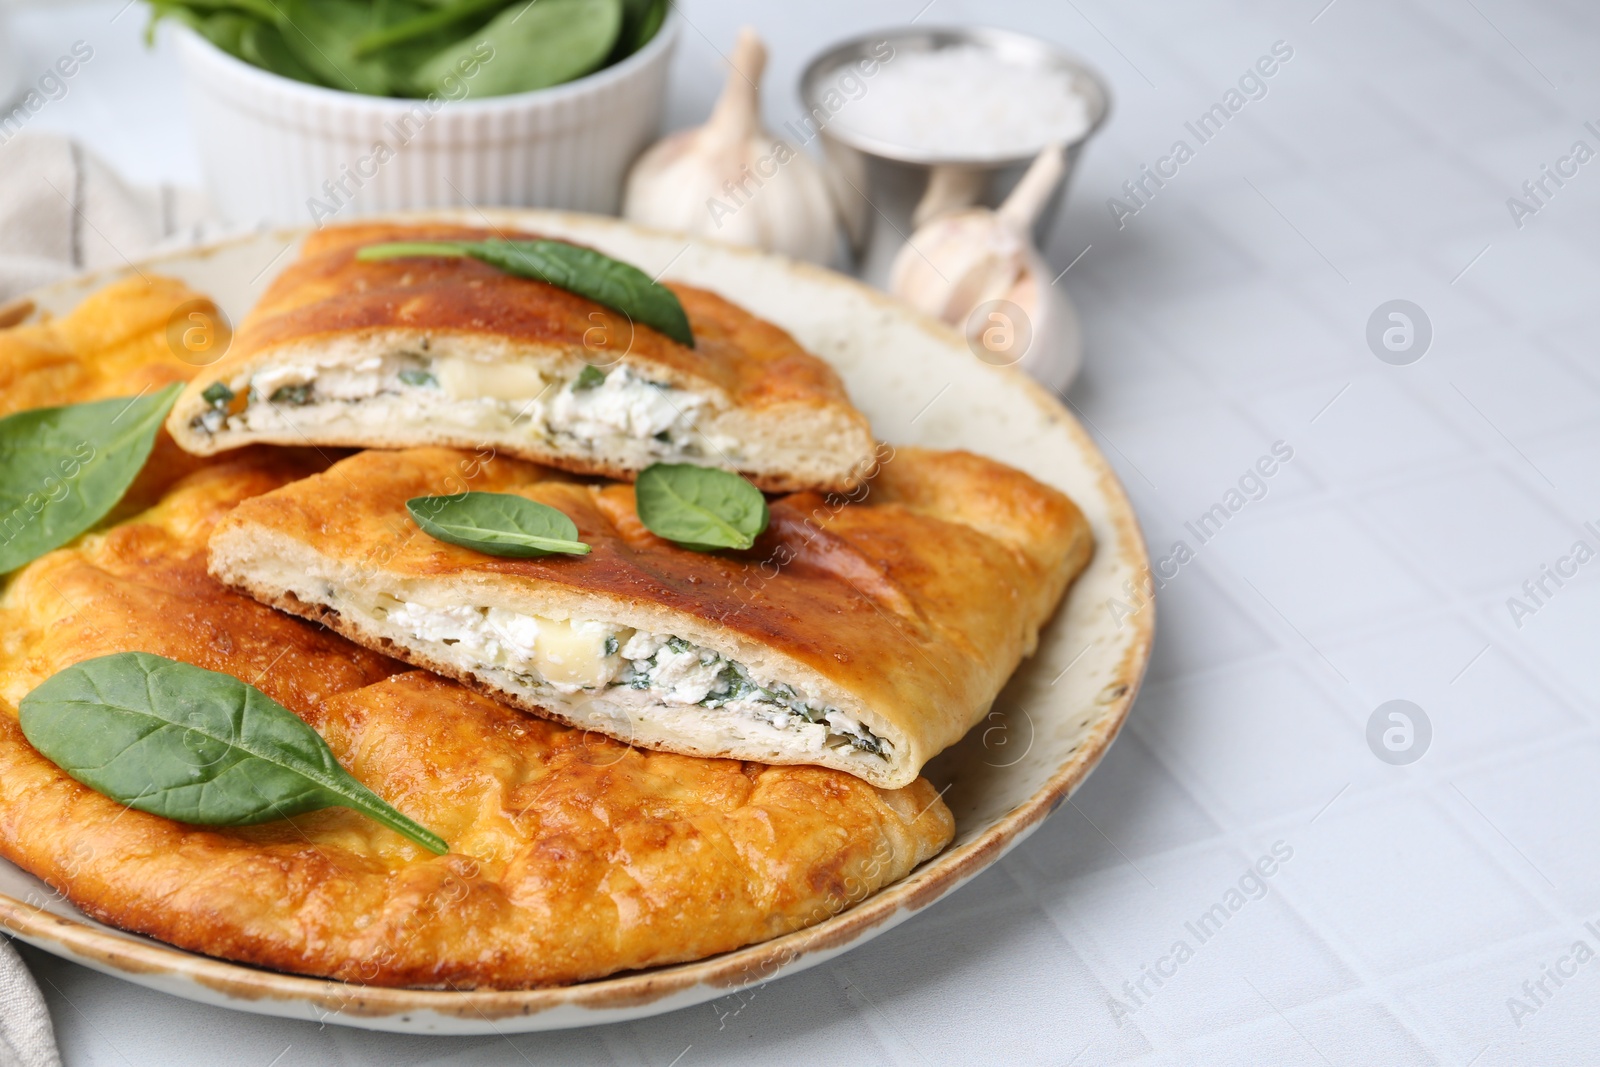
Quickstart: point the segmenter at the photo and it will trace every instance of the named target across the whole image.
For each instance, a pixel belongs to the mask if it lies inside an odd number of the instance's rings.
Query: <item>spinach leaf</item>
[[[726,471],[689,464],[656,463],[639,473],[635,488],[636,507],[640,520],[652,533],[696,551],[712,551],[724,548],[749,549],[767,526],[770,516],[763,494],[742,477]]]
[[[243,32],[240,43],[241,58],[260,68],[283,77],[325,87],[333,87],[304,64],[289,47],[276,23],[255,22]]]
[[[0,420],[0,560],[0,573],[9,572],[80,535],[105,516],[119,501],[146,461],[162,422],[184,385],[178,382],[148,396],[116,398],[75,405],[22,411]]]
[[[447,843],[393,808],[344,770],[322,738],[297,716],[253,687],[229,675],[143,652],[122,652],[85,661],[58,672],[21,699],[20,725],[28,741],[43,755],[87,787],[137,810],[197,825],[250,825],[334,806],[350,807],[439,855],[448,852]]]
[[[155,27],[163,18],[171,18],[190,26],[224,49],[232,36],[232,31],[221,24],[210,28],[205,24],[215,16],[232,13],[256,20],[274,21],[278,16],[272,0],[150,0],[150,18],[145,31],[145,42],[147,46],[154,44]],[[213,31],[221,35],[220,41]]]
[[[491,96],[531,91],[567,82],[594,71],[606,61],[623,28],[622,0],[538,0],[530,4],[516,3],[499,14],[482,29],[436,52],[416,73],[417,86],[443,93],[448,79],[462,68],[458,65],[475,58],[484,42],[494,50],[473,79],[471,92],[476,96]]]
[[[372,95],[387,95],[405,87],[396,85],[394,73],[386,64],[357,54],[356,41],[370,31],[383,29],[390,19],[407,17],[424,9],[409,0],[391,0],[381,5],[360,0],[272,0],[280,14],[276,24],[290,53],[325,86]]]
[[[204,16],[194,16],[185,9],[178,9],[173,13],[218,47],[238,58],[243,58],[242,42],[246,34],[262,24],[259,18],[233,11],[220,11]]]
[[[225,51],[272,73],[311,84],[374,95],[425,97],[435,92],[448,99],[524,92],[572,80],[629,56],[659,31],[668,0],[148,0],[151,16],[145,43],[152,44],[155,24],[166,18],[186,23]]]
[[[619,60],[638,51],[653,38],[664,22],[668,5],[667,0],[625,0],[626,7],[624,29],[618,44],[618,51],[614,53],[615,59]]]
[[[478,14],[506,7],[511,0],[456,0],[431,7],[421,13],[364,34],[354,42],[354,54],[359,57],[364,57],[384,49],[411,42],[434,34]]]
[[[373,245],[358,250],[357,260],[374,261],[413,256],[472,257],[513,275],[541,281],[572,292],[626,315],[630,321],[646,325],[691,348],[695,344],[685,311],[675,294],[639,269],[583,247],[552,240],[512,241],[498,239],[476,242],[402,242]]]
[[[580,555],[589,553],[591,547],[578,540],[578,529],[569,517],[557,509],[517,495],[474,491],[446,496],[417,497],[407,501],[407,510],[420,528],[434,538],[491,555],[514,558],[532,558],[558,553]]]

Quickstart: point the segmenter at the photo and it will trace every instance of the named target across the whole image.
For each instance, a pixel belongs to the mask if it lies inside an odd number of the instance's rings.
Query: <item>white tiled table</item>
[[[1064,279],[1085,320],[1088,370],[1071,395],[1134,494],[1156,556],[1182,538],[1195,553],[1163,590],[1156,660],[1127,732],[1079,796],[1010,857],[943,904],[837,962],[762,988],[736,1016],[729,1001],[635,1024],[509,1040],[396,1038],[225,1013],[168,998],[29,952],[49,996],[69,1064],[148,1064],[812,1063],[1591,1064],[1600,1060],[1600,959],[1558,984],[1542,975],[1580,940],[1600,952],[1586,921],[1600,918],[1599,562],[1586,566],[1517,627],[1506,602],[1570,547],[1600,515],[1599,160],[1586,165],[1519,230],[1505,201],[1580,138],[1600,150],[1583,121],[1600,118],[1600,12],[1587,0],[1299,0],[1279,3],[1213,0],[934,0],[922,22],[990,21],[1068,43],[1114,84],[1115,116],[1087,154],[1048,252],[1059,269],[1092,245]],[[99,57],[35,123],[76,133],[137,179],[196,181],[197,165],[170,56],[141,51],[142,12],[113,3],[27,12],[18,23],[40,68],[75,38],[92,40]],[[755,5],[692,0],[669,105],[674,126],[703,115],[719,83],[713,60],[740,20],[753,21],[775,46],[768,114],[775,125],[799,112],[791,87],[804,59],[833,38],[912,17],[926,1]],[[1119,231],[1105,202],[1176,139],[1279,39],[1295,51],[1252,100]],[[1431,350],[1409,367],[1380,363],[1364,341],[1368,315],[1394,297],[1420,304],[1435,330]],[[1369,714],[1396,697],[1420,704],[1434,727],[1427,755],[1407,767],[1380,762],[1364,740]],[[1294,455],[1203,545],[1186,529],[1281,440]]]

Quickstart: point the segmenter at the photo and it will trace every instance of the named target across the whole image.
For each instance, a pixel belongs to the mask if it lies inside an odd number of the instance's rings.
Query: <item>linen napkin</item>
[[[29,289],[85,271],[119,267],[159,249],[184,245],[216,235],[216,228],[207,222],[207,206],[202,194],[175,186],[148,188],[132,185],[75,141],[55,135],[26,132],[0,144],[0,306]]]
[[[39,989],[19,956],[6,938],[0,936],[0,1067],[61,1067],[51,1021]]]

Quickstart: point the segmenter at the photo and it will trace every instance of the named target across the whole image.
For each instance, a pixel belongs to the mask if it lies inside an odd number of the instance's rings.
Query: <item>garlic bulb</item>
[[[987,300],[999,298],[1014,285],[1025,268],[1031,245],[1028,230],[1065,172],[1064,149],[1056,144],[1042,151],[999,209],[973,207],[936,215],[918,228],[896,257],[889,278],[890,291],[913,306],[952,325],[960,325],[974,307]],[[930,213],[919,205],[919,215]],[[948,195],[941,190],[938,200]]]
[[[831,263],[837,254],[837,218],[823,170],[808,156],[760,126],[759,85],[768,54],[752,28],[740,30],[727,83],[706,125],[667,136],[649,149],[633,164],[624,191],[623,216],[631,221],[754,247],[820,263]]]
[[[894,294],[920,310],[967,332],[969,342],[986,362],[1003,365],[1015,363],[1047,384],[1065,390],[1081,362],[1081,342],[1075,312],[1064,292],[1052,285],[1044,259],[1032,245],[1029,230],[1066,171],[1063,146],[1051,145],[1041,152],[999,209],[968,207],[937,214],[939,208],[960,200],[960,175],[949,175],[944,183],[932,182],[917,214],[932,217],[920,226],[897,255],[890,272],[889,287]],[[1020,309],[1027,322],[1010,322],[1008,310],[992,308],[977,322],[973,312],[995,300],[1007,301]]]

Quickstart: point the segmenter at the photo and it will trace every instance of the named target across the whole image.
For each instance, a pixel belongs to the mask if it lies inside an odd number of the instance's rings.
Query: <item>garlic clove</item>
[[[988,180],[988,173],[982,168],[942,163],[932,168],[923,194],[913,211],[911,221],[914,229],[919,228],[938,216],[951,213],[974,205],[981,196]]]
[[[1038,217],[1065,173],[1065,147],[1059,142],[1048,146],[1041,151],[997,211],[999,219],[1019,232],[1026,232]]]
[[[1049,266],[1035,249],[1028,248],[1024,269],[1013,287],[1004,297],[1019,307],[1028,319],[1032,338],[1017,366],[1048,387],[1064,393],[1076,377],[1082,363],[1082,336],[1075,308],[1063,287],[1053,284]]]
[[[1034,253],[1027,232],[1061,179],[1065,168],[1064,148],[1054,144],[1041,151],[1000,209],[972,208],[936,216],[919,228],[897,255],[890,273],[889,290],[916,308],[958,327],[978,304],[1001,297],[1017,283]]]
[[[1011,287],[1022,268],[1025,243],[1007,227],[997,224],[994,213],[987,209],[971,209],[937,218],[915,233],[895,259],[888,284],[892,292],[920,310],[953,325],[959,325],[973,306]]]
[[[994,213],[986,209],[972,209],[936,219],[917,232],[897,256],[889,278],[891,291],[922,311],[953,325],[960,325],[969,309],[1012,286],[1022,267],[1023,243],[1007,228],[995,225]]]
[[[631,168],[625,188],[623,216],[631,221],[772,251],[821,263],[833,262],[838,250],[838,221],[827,178],[816,161],[761,127],[759,86],[768,55],[758,36],[748,27],[741,31],[733,53],[729,77],[706,125],[667,136],[645,152]]]

